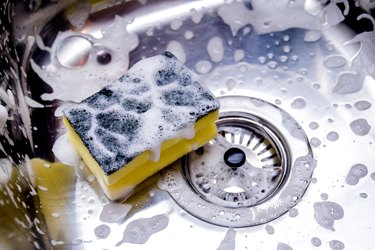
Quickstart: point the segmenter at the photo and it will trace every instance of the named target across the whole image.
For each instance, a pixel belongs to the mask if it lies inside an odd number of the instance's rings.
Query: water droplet
[[[338,68],[344,66],[346,64],[346,60],[343,56],[339,55],[331,55],[326,57],[323,63],[325,67],[332,69],[334,68]]]
[[[293,250],[293,248],[289,245],[285,243],[279,242],[277,246],[277,250]]]
[[[298,216],[299,213],[297,209],[295,208],[291,208],[288,213],[289,213],[289,216],[293,218]]]
[[[313,237],[311,240],[311,244],[316,247],[317,247],[321,246],[321,242],[322,243],[320,239],[316,237]]]
[[[182,20],[178,18],[176,19],[174,19],[170,24],[170,28],[175,31],[177,31],[183,24]]]
[[[344,211],[342,207],[338,204],[334,202],[326,201],[322,201],[324,202],[318,202],[314,203],[313,207],[314,209],[314,217],[317,223],[324,228],[327,229],[334,231],[335,230],[333,226],[334,225],[334,221],[337,220],[342,219],[344,216]]]
[[[95,236],[101,239],[106,239],[109,235],[111,232],[111,228],[108,226],[104,224],[102,224],[98,226],[94,229],[94,232]]]
[[[273,235],[274,233],[274,228],[270,225],[266,225],[265,227],[265,231],[266,230],[268,234]]]
[[[212,66],[211,62],[205,60],[201,60],[196,63],[195,68],[197,72],[197,73],[202,74],[206,74],[211,71],[212,67]]]
[[[304,41],[307,42],[315,42],[321,39],[322,35],[323,34],[319,31],[309,30],[308,32],[307,30],[304,37]]]
[[[368,134],[371,128],[371,125],[369,125],[366,119],[362,118],[358,119],[357,119],[350,123],[350,127],[351,129],[356,135],[363,136]]]
[[[184,38],[187,40],[191,40],[194,36],[194,35],[193,31],[189,30],[184,33]]]
[[[234,78],[230,77],[231,78],[228,78],[225,82],[228,92],[229,91],[231,90],[236,86],[237,82]]]
[[[359,197],[360,195],[360,197],[365,199],[368,198],[368,194],[366,193],[360,193]]]
[[[283,45],[283,51],[284,53],[288,53],[291,52],[291,47],[289,45],[285,45],[284,47]]]
[[[342,242],[338,240],[331,240],[330,242],[329,240],[329,245],[332,250],[341,250],[345,248],[345,244]]]
[[[283,55],[279,57],[281,63],[282,62],[287,62],[288,60],[288,56]]]
[[[260,64],[264,64],[266,61],[267,60],[266,57],[262,56],[261,55],[258,59],[258,60]]]
[[[330,141],[335,141],[339,139],[339,135],[338,133],[334,131],[330,131],[327,135],[326,138]]]
[[[270,69],[276,69],[278,67],[278,63],[275,61],[271,61],[267,64]]]
[[[306,105],[306,103],[304,99],[302,98],[297,98],[291,103],[291,107],[297,109],[301,109],[305,107]]]
[[[375,181],[375,172],[373,172],[373,174],[372,172],[370,176],[373,181]]]
[[[361,111],[369,109],[372,105],[369,101],[363,100],[359,101],[357,101],[354,105],[354,106],[356,109]]]
[[[346,177],[346,182],[347,184],[352,186],[358,184],[360,179],[364,177],[368,174],[368,170],[366,166],[362,164],[356,164],[354,165],[353,165],[349,171],[349,172]]]
[[[322,193],[321,195],[321,199],[324,200],[328,200],[328,194],[326,193]]]
[[[310,140],[311,145],[316,148],[317,146],[318,148],[321,144],[321,141],[317,138],[316,137],[312,137]]]
[[[207,50],[210,57],[213,62],[219,62],[223,59],[224,55],[224,51],[223,42],[221,38],[217,36],[215,36],[210,39],[207,45]]]

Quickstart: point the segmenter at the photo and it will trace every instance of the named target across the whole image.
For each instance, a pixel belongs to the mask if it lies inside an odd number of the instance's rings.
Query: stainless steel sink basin
[[[373,1],[262,0],[158,1],[137,0],[122,1],[22,0],[1,3],[0,80],[0,249],[280,249],[374,249],[375,217],[372,210],[375,199],[375,150],[374,137],[375,111],[375,26]],[[130,198],[112,203],[104,194],[95,178],[73,150],[65,136],[66,129],[62,123],[62,109],[89,96],[123,75],[130,66],[144,58],[168,51],[176,55],[183,63],[196,72],[221,103],[218,137],[203,147],[185,156],[138,186]]]

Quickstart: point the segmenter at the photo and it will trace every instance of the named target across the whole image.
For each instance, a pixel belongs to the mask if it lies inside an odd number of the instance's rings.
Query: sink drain
[[[159,188],[168,191],[171,196],[184,210],[198,218],[213,224],[230,227],[242,227],[258,225],[276,219],[298,203],[308,186],[316,163],[313,157],[307,136],[297,122],[287,113],[274,105],[259,99],[241,96],[227,96],[219,98],[221,104],[220,117],[217,123],[219,135],[204,146],[184,157],[164,172],[159,182]]]
[[[289,168],[288,163],[287,151],[279,137],[274,131],[266,127],[255,117],[251,116],[246,113],[230,112],[221,115],[221,119],[216,123],[219,131],[219,136],[203,147],[185,157],[182,161],[182,170],[186,179],[196,193],[200,195],[209,202],[226,207],[247,207],[256,205],[270,198],[278,189],[282,184]]]

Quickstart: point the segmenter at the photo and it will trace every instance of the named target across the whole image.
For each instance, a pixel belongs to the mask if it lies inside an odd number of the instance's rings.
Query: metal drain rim
[[[278,218],[287,212],[299,202],[309,186],[316,164],[307,136],[296,120],[283,110],[276,106],[263,100],[246,96],[235,95],[231,96],[223,96],[218,98],[221,104],[220,115],[230,112],[246,113],[249,115],[266,122],[267,126],[276,128],[288,150],[290,162],[290,171],[281,188],[274,196],[264,202],[251,207],[228,208],[212,204],[194,192],[185,178],[181,170],[181,161],[176,162],[162,174],[158,184],[161,189],[167,191],[175,202],[188,213],[201,220],[218,226],[238,228],[260,225]]]

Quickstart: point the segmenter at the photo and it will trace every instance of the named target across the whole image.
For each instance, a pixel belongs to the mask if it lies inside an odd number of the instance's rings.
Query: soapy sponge
[[[68,136],[84,161],[98,180],[107,196],[113,200],[124,198],[131,193],[135,186],[158,171],[189,152],[203,145],[216,136],[217,132],[215,122],[218,117],[219,102],[213,96],[198,80],[196,75],[181,63],[168,51],[164,54],[141,60],[130,69],[122,78],[81,102],[64,110],[64,122],[68,129]]]

